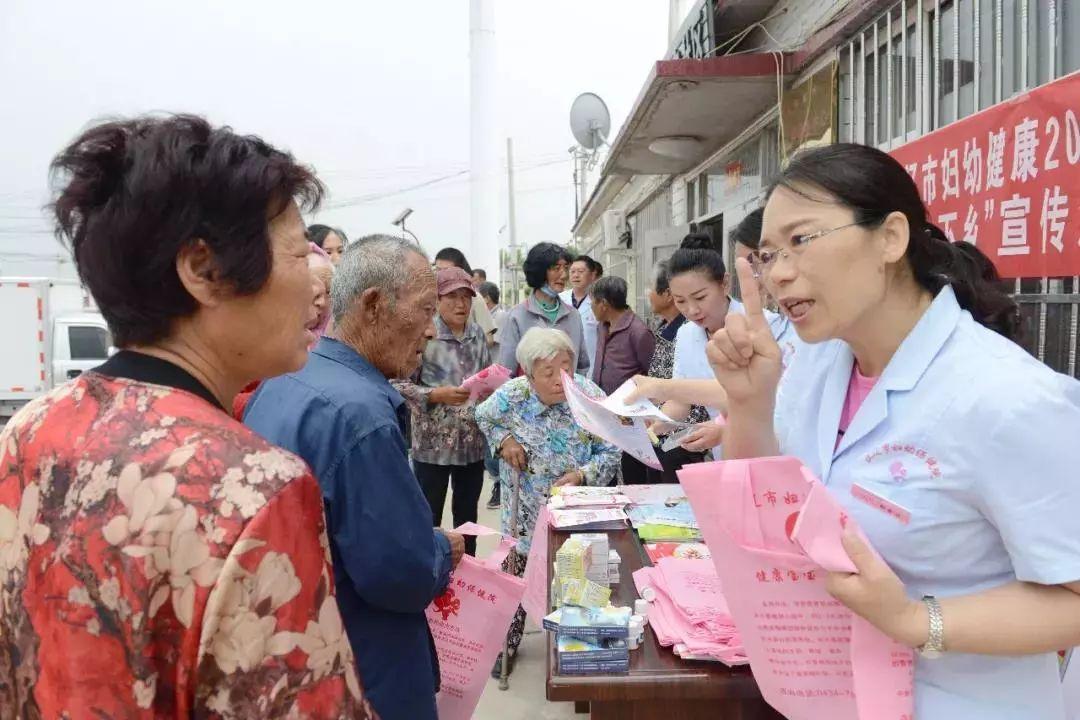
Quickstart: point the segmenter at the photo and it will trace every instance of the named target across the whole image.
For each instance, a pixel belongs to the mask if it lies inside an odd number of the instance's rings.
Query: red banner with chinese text
[[[993,260],[1004,278],[1080,276],[1080,208],[1074,207],[1080,199],[1080,73],[1074,73],[944,127],[891,152],[904,165],[919,187],[932,220],[952,239],[973,242]]]

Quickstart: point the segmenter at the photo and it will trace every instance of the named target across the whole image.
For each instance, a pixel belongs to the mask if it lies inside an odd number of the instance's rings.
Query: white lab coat
[[[1013,343],[977,323],[958,304],[951,288],[945,288],[901,345],[837,446],[838,426],[854,362],[849,346],[838,340],[803,346],[787,371],[777,398],[776,425],[781,453],[797,457],[823,481],[863,528],[873,545],[904,582],[913,599],[926,594],[944,597],[976,593],[1017,580],[1053,585],[1080,579],[1080,382],[1054,372]],[[1010,657],[948,653],[938,660],[916,659],[915,717],[921,720],[1064,720],[1065,714],[1055,654]],[[911,512],[908,525],[852,496],[854,483]]]
[[[591,295],[586,295],[577,309],[581,319],[583,332],[583,341],[590,369],[582,375],[591,376],[591,367],[595,361],[598,338],[598,322],[593,313]],[[561,301],[570,308],[574,308],[573,299],[573,288],[566,290],[559,295]]]

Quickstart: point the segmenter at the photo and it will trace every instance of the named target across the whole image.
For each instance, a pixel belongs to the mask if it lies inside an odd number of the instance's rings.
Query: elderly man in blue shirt
[[[335,330],[332,337],[323,337],[301,371],[264,382],[249,402],[244,422],[272,442],[301,455],[312,468],[322,487],[339,605],[369,699],[383,720],[437,720],[435,696],[439,683],[438,663],[424,610],[443,591],[465,548],[461,535],[431,528],[431,511],[409,464],[403,426],[408,409],[388,380],[409,377],[418,366],[424,346],[434,334],[433,318],[436,308],[436,282],[429,260],[416,245],[392,236],[370,236],[349,247],[336,271],[331,294]]]

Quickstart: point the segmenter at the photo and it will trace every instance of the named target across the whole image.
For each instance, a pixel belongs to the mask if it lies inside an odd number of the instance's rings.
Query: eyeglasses
[[[765,271],[771,270],[779,258],[789,258],[792,254],[800,255],[808,244],[812,241],[838,231],[856,226],[864,226],[870,223],[866,221],[848,223],[844,225],[808,234],[793,235],[790,240],[791,250],[759,250],[750,254],[749,259],[756,276],[760,278]]]

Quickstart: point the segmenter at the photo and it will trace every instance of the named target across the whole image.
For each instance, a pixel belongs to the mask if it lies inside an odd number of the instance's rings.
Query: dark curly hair
[[[523,264],[523,270],[527,285],[534,290],[544,287],[547,281],[547,271],[558,264],[560,260],[564,261],[568,264],[574,259],[567,249],[557,244],[544,242],[537,244],[530,249]]]
[[[183,247],[200,240],[212,251],[218,277],[240,295],[254,294],[266,283],[273,265],[268,223],[296,199],[304,210],[316,209],[325,190],[312,171],[255,136],[240,136],[227,127],[213,127],[203,118],[191,115],[170,115],[111,121],[89,128],[55,157],[50,167],[57,195],[50,207],[55,216],[57,237],[71,248],[80,278],[96,301],[119,347],[152,343],[168,336],[173,320],[196,312],[197,302],[184,288],[175,269],[176,257]]]

